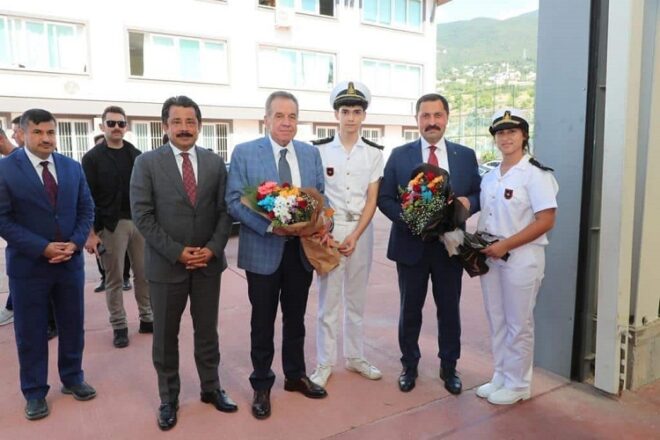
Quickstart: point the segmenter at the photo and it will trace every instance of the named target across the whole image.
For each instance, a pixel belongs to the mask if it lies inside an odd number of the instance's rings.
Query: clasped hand
[[[187,270],[193,270],[205,267],[207,267],[208,263],[214,254],[211,250],[207,248],[193,247],[185,246],[178,260],[183,264],[184,264]]]
[[[69,261],[72,257],[77,248],[75,244],[71,242],[50,242],[47,246],[43,252],[43,256],[48,259],[48,262],[52,264],[57,264]]]

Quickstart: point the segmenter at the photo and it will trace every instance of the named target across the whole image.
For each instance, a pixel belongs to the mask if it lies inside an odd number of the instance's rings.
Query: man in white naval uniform
[[[339,250],[343,256],[338,267],[328,274],[319,278],[319,295],[317,329],[317,366],[310,379],[324,388],[337,358],[337,338],[341,304],[343,298],[344,326],[343,351],[346,369],[356,372],[369,379],[376,380],[382,377],[381,371],[364,358],[364,342],[363,319],[369,274],[372,260],[373,240],[373,229],[371,221],[376,209],[379,184],[383,174],[383,147],[360,137],[361,128],[370,100],[370,93],[367,87],[357,82],[341,82],[333,89],[330,100],[339,124],[339,135],[313,142],[319,149],[322,159],[325,176],[326,194],[335,213],[333,235],[340,244]]]

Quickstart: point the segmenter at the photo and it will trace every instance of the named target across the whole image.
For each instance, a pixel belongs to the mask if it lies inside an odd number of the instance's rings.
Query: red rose
[[[292,186],[288,183],[284,183],[280,186],[283,188],[289,188]]]
[[[413,191],[417,193],[421,192],[421,186],[419,184],[415,184],[414,186],[413,184]]]
[[[407,192],[402,194],[402,201],[405,202],[409,200],[410,198],[410,193]]]
[[[298,201],[298,205],[299,209],[305,209],[307,207],[308,203],[306,200],[302,199]]]
[[[268,216],[271,220],[275,218],[275,215],[273,211],[271,211],[267,213]]]
[[[428,182],[432,181],[435,177],[433,173],[429,172],[428,171],[425,175],[426,178]]]

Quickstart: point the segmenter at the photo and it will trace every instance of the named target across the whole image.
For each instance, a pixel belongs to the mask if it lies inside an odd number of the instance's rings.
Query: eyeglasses
[[[106,123],[106,124],[109,128],[113,128],[118,125],[121,128],[125,128],[127,124],[127,122],[125,121],[118,121],[112,120],[108,120],[104,122]]]

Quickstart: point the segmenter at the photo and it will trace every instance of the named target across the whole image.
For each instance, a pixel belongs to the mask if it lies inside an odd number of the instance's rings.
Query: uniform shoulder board
[[[364,137],[361,137],[361,138],[364,143],[368,145],[376,148],[382,150],[384,149],[384,146],[382,146],[371,141]]]
[[[545,171],[554,171],[554,169],[543,165],[539,161],[532,157],[529,160],[530,164],[531,164]]]
[[[329,137],[325,137],[327,138],[313,140],[311,141],[312,145],[322,145],[333,141],[334,137],[335,136],[331,136]]]

